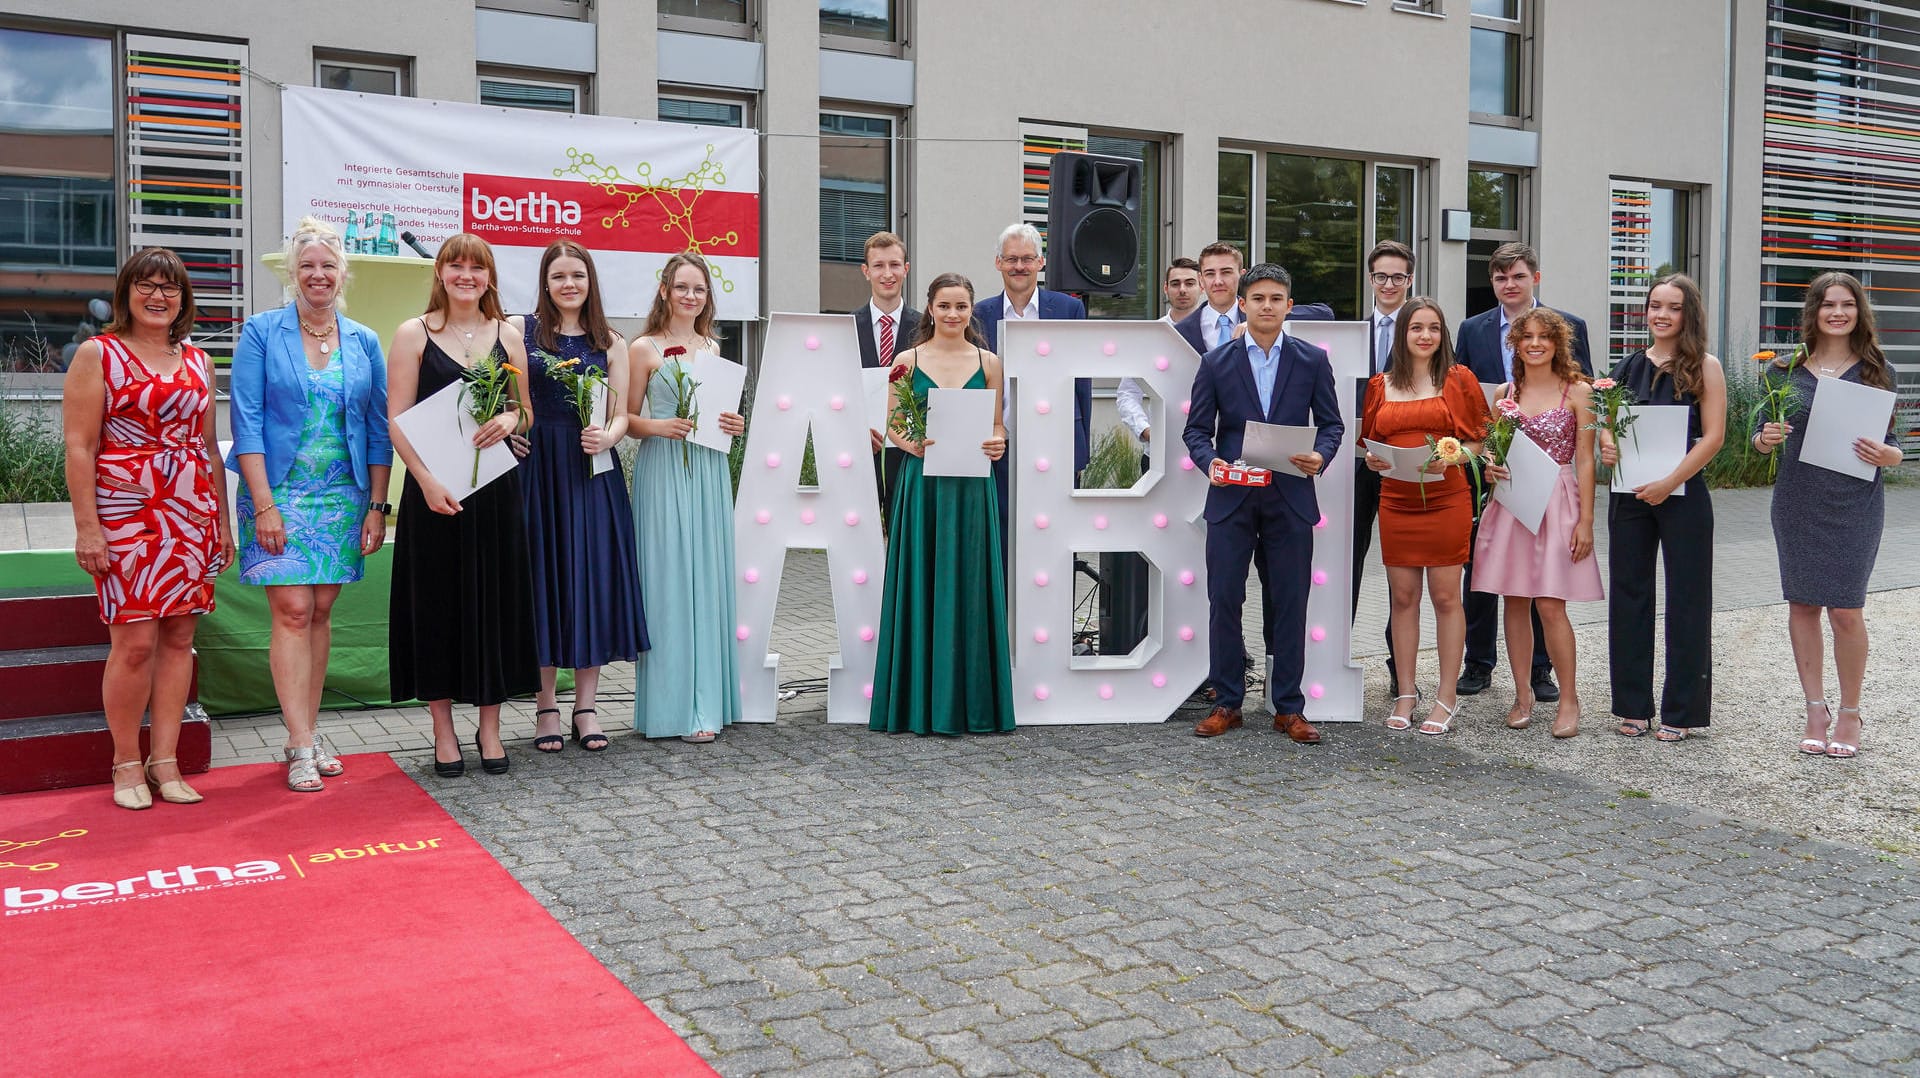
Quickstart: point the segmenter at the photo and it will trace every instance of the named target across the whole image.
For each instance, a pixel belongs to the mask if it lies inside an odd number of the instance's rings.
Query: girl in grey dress
[[[1754,416],[1752,443],[1761,453],[1781,452],[1771,514],[1784,597],[1790,606],[1789,635],[1806,699],[1806,724],[1800,752],[1843,760],[1857,755],[1862,725],[1859,702],[1869,646],[1862,609],[1881,538],[1884,518],[1884,486],[1878,471],[1867,481],[1801,461],[1800,456],[1805,422],[1822,382],[1841,380],[1892,390],[1892,373],[1877,339],[1873,312],[1860,282],[1846,273],[1830,272],[1819,276],[1808,286],[1801,319],[1803,352],[1797,365],[1789,351],[1763,372],[1763,386],[1792,385],[1794,408],[1786,423],[1769,422],[1764,409]],[[1852,447],[1860,460],[1879,469],[1899,463],[1903,456],[1890,433],[1883,440],[1859,437]],[[1830,710],[1824,699],[1824,643],[1820,619],[1823,608],[1832,631],[1840,694],[1839,707]]]

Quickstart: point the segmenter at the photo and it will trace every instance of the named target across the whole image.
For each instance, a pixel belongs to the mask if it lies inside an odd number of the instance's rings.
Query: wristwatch
[[[385,502],[370,503],[369,510],[378,512],[384,515],[390,515],[393,511],[393,504]]]

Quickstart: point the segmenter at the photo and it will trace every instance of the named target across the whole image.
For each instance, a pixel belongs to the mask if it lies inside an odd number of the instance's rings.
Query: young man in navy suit
[[[1506,337],[1513,318],[1539,305],[1535,294],[1541,278],[1538,254],[1527,244],[1516,242],[1500,245],[1489,258],[1489,273],[1498,306],[1462,321],[1457,337],[1456,360],[1469,367],[1481,383],[1500,384],[1511,381],[1514,358]],[[1467,633],[1465,662],[1458,683],[1459,695],[1474,695],[1488,688],[1495,663],[1499,621],[1498,596],[1472,591],[1472,565],[1468,563],[1463,580]],[[1537,610],[1534,615],[1535,648],[1531,677],[1534,696],[1543,703],[1559,700]],[[1575,358],[1582,372],[1593,375],[1586,322],[1568,312],[1559,311],[1573,329]]]
[[[1240,248],[1223,241],[1217,241],[1202,248],[1199,261],[1201,282],[1207,300],[1189,315],[1175,322],[1176,331],[1203,357],[1245,319],[1239,298],[1239,286],[1243,263]],[[1295,304],[1289,317],[1295,321],[1332,320],[1335,314],[1325,303]]]
[[[892,365],[897,354],[906,351],[918,324],[919,313],[904,301],[903,294],[910,267],[903,241],[893,233],[882,231],[867,238],[861,272],[870,285],[870,302],[853,311],[863,369]],[[884,528],[889,523],[891,480],[904,464],[905,450],[887,445],[881,431],[870,430],[877,486],[881,499],[881,517]]]
[[[972,315],[993,352],[1001,353],[999,330],[1003,321],[1010,319],[1084,320],[1086,316],[1085,304],[1076,297],[1038,287],[1039,275],[1045,265],[1041,236],[1033,226],[1021,222],[1003,230],[996,249],[995,264],[1003,279],[1003,294],[979,300]],[[1075,476],[1085,469],[1090,457],[1091,379],[1074,380]],[[993,462],[992,471],[998,496],[1003,563],[1010,577],[1013,565],[1008,557],[1010,498],[1008,463],[1010,454]],[[1011,395],[1003,402],[1003,419],[1010,432],[1015,428]]]
[[[1285,333],[1281,329],[1292,307],[1290,274],[1277,264],[1256,265],[1240,282],[1248,329],[1241,339],[1229,338],[1204,355],[1192,389],[1189,416],[1183,435],[1193,462],[1208,472],[1212,485],[1206,500],[1210,675],[1216,706],[1195,728],[1195,736],[1214,737],[1242,724],[1246,655],[1242,619],[1248,569],[1258,550],[1268,569],[1261,586],[1276,615],[1268,634],[1274,727],[1299,743],[1318,744],[1321,735],[1304,717],[1303,674],[1314,527],[1320,515],[1312,479],[1275,473],[1266,487],[1231,485],[1225,481],[1226,466],[1240,458],[1247,421],[1318,427],[1314,450],[1290,458],[1307,475],[1318,475],[1340,449],[1344,428],[1327,353]]]

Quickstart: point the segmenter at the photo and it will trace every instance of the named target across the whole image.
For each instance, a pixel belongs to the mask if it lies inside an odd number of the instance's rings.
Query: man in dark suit
[[[1206,470],[1212,484],[1206,501],[1210,671],[1215,707],[1195,728],[1196,736],[1214,737],[1242,724],[1246,653],[1241,621],[1249,566],[1260,550],[1269,570],[1262,586],[1277,614],[1269,634],[1270,688],[1275,728],[1299,743],[1319,743],[1320,734],[1302,715],[1307,610],[1314,528],[1320,516],[1312,479],[1276,473],[1265,488],[1226,484],[1225,467],[1240,457],[1247,421],[1316,426],[1315,450],[1290,458],[1307,475],[1318,475],[1340,448],[1344,427],[1327,353],[1282,331],[1291,307],[1291,278],[1282,267],[1269,263],[1256,266],[1241,280],[1248,327],[1243,339],[1229,338],[1203,356],[1192,390],[1190,412],[1183,436],[1194,464]]]
[[[1200,257],[1201,282],[1207,301],[1175,324],[1175,330],[1203,357],[1245,320],[1239,298],[1239,285],[1243,263],[1240,249],[1230,243],[1218,240],[1202,249]],[[1335,313],[1324,303],[1295,304],[1289,316],[1293,321],[1332,320]]]
[[[1076,297],[1038,287],[1039,275],[1045,265],[1041,236],[1033,226],[1021,222],[1003,230],[996,249],[995,266],[1002,276],[1003,293],[977,301],[973,317],[993,352],[1000,354],[1000,326],[1007,319],[1085,320],[1085,304]],[[1075,476],[1085,469],[1090,458],[1090,415],[1092,406],[1091,379],[1074,380]],[[1005,557],[1009,540],[1009,454],[993,462],[992,470],[998,496],[1004,564],[1009,575],[1012,571],[1011,561]],[[1003,403],[1003,421],[1011,433],[1015,428],[1011,395]]]
[[[1370,316],[1370,373],[1355,386],[1352,417],[1359,420],[1369,377],[1384,372],[1388,367],[1397,316],[1411,293],[1415,260],[1413,250],[1398,241],[1386,240],[1376,244],[1367,259],[1369,281],[1375,302]],[[1355,618],[1362,579],[1362,572],[1371,544],[1381,492],[1381,474],[1370,469],[1364,464],[1364,453],[1357,453],[1355,463],[1352,579],[1353,609]],[[1391,625],[1386,629],[1388,681],[1394,696],[1399,694],[1393,661]]]
[[[870,284],[870,302],[853,311],[863,368],[891,366],[896,355],[908,349],[918,325],[919,313],[904,302],[903,293],[910,268],[903,241],[893,233],[884,231],[873,234],[866,241],[862,274]],[[892,481],[904,462],[905,451],[886,443],[883,431],[870,430],[883,529],[889,521]]]
[[[1468,366],[1482,383],[1499,384],[1511,381],[1514,358],[1506,337],[1513,319],[1538,305],[1536,294],[1541,278],[1538,254],[1527,244],[1516,242],[1500,245],[1489,258],[1489,273],[1498,306],[1462,321],[1457,337],[1456,360]],[[1467,564],[1463,580],[1467,633],[1465,662],[1457,685],[1460,695],[1474,695],[1489,687],[1494,666],[1499,622],[1498,597],[1472,591],[1472,563]],[[1535,699],[1547,703],[1560,699],[1545,644],[1545,635],[1536,609],[1533,616],[1534,646],[1531,677]],[[1585,321],[1567,312],[1559,311],[1573,329],[1575,358],[1582,372],[1592,376],[1588,331]]]

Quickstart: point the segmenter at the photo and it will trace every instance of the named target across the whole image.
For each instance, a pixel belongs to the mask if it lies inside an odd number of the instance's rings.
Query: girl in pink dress
[[[1541,306],[1513,321],[1508,338],[1514,354],[1513,382],[1501,388],[1498,408],[1516,419],[1522,432],[1560,465],[1559,476],[1536,535],[1495,500],[1483,512],[1475,545],[1473,590],[1505,596],[1503,616],[1509,662],[1515,674],[1516,698],[1506,720],[1511,729],[1527,728],[1536,702],[1531,691],[1532,639],[1531,610],[1538,607],[1550,659],[1563,689],[1552,731],[1556,739],[1576,736],[1581,712],[1576,675],[1574,633],[1566,612],[1567,601],[1598,601],[1604,596],[1593,548],[1595,458],[1591,386],[1573,359],[1571,327],[1557,312]],[[1506,468],[1489,464],[1485,473],[1496,482],[1511,478]]]

